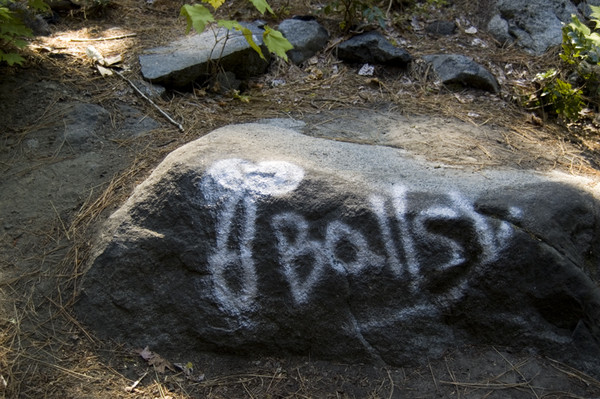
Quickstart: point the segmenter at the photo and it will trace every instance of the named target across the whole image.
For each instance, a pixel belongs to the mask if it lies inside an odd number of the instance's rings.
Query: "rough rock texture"
[[[299,64],[313,56],[319,51],[323,49],[329,39],[329,34],[326,29],[315,20],[292,19],[288,19],[281,22],[278,29],[284,36],[295,47],[286,53],[289,58],[294,64]]]
[[[431,64],[435,73],[444,84],[459,84],[496,93],[500,90],[498,83],[494,76],[487,70],[483,67],[475,62],[472,58],[463,55],[453,54],[440,54],[436,55],[423,56],[423,59]]]
[[[427,33],[435,35],[445,36],[454,34],[457,28],[456,23],[452,21],[435,21],[428,24],[425,29]]]
[[[143,94],[152,99],[161,98],[166,92],[165,88],[161,86],[152,84],[148,82],[141,79],[138,79],[133,81],[134,84]]]
[[[133,346],[149,345],[156,351],[218,350],[239,353],[300,353],[343,360],[380,361],[396,365],[415,364],[461,345],[487,344],[540,350],[552,357],[575,362],[591,372],[600,373],[596,360],[600,352],[600,292],[597,284],[600,270],[600,206],[595,196],[539,174],[514,171],[466,171],[434,167],[413,159],[401,150],[316,139],[274,126],[253,124],[224,127],[171,153],[110,219],[94,250],[76,309],[79,319],[101,336],[114,338]]]
[[[412,59],[408,52],[395,46],[385,39],[383,35],[375,31],[370,32],[355,36],[337,46],[337,54],[340,59],[347,62],[382,64],[403,67],[407,65]]]
[[[142,75],[151,82],[174,87],[185,88],[198,79],[205,79],[213,75],[217,61],[223,70],[234,73],[237,78],[244,79],[264,73],[268,65],[268,61],[261,59],[258,53],[253,50],[240,32],[219,28],[214,31],[209,29],[201,34],[188,36],[173,42],[167,46],[147,50],[139,57]],[[253,33],[253,39],[262,49],[263,55],[269,59],[269,53],[262,41],[262,29],[252,23],[246,25]]]
[[[113,118],[119,122],[118,126],[120,133],[126,136],[135,137],[141,136],[161,127],[161,125],[155,120],[137,109],[126,104],[117,104],[117,115]]]
[[[110,113],[105,109],[97,104],[83,103],[73,103],[66,107],[63,116],[63,128],[59,130],[59,140],[63,139],[71,145],[84,145],[97,139],[97,135],[104,130],[105,126],[110,122]]]
[[[568,23],[571,19],[571,15],[575,14],[581,17],[576,6],[570,0],[497,0],[495,5],[496,11],[488,26],[488,30],[494,35],[499,42],[505,43],[507,38],[514,40],[517,44],[533,54],[540,55],[552,46],[559,45],[562,41],[562,22]]]

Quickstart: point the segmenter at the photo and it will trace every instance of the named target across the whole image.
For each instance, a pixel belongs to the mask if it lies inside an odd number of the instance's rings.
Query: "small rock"
[[[434,21],[425,28],[428,33],[435,35],[446,36],[454,34],[456,31],[456,23],[452,21]]]
[[[313,56],[319,51],[323,49],[329,39],[329,34],[326,29],[315,20],[308,20],[298,17],[293,19],[289,19],[282,21],[278,28],[282,35],[295,47],[287,52],[289,59],[296,64],[300,64]]]
[[[29,8],[27,6],[25,3],[10,1],[8,3],[8,7],[22,22],[27,28],[31,29],[32,33],[37,36],[47,36],[51,34],[50,28],[48,24],[41,15],[37,14]]]
[[[413,59],[407,51],[395,46],[386,39],[383,35],[375,31],[370,32],[355,36],[337,46],[338,56],[341,60],[348,62],[359,63],[381,64],[404,67]]]
[[[474,62],[472,58],[456,54],[445,55],[444,53],[437,55],[432,55],[424,56],[423,59],[432,65],[433,69],[436,74],[444,84],[459,84],[496,93],[500,91],[498,83],[494,76],[487,70],[480,65]]]
[[[373,76],[375,67],[369,64],[364,64],[360,69],[358,72],[358,75],[363,76]]]
[[[488,32],[502,45],[513,42],[513,39],[509,32],[509,26],[508,22],[499,15],[495,15],[489,22],[487,26]]]
[[[241,81],[237,79],[235,74],[231,72],[227,71],[222,71],[217,74],[211,81],[211,86],[214,91],[219,93],[224,94],[230,91],[239,89],[241,85]]]

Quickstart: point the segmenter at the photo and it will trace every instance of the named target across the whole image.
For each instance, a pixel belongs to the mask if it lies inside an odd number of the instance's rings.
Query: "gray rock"
[[[355,36],[337,46],[338,57],[343,61],[357,63],[369,63],[390,65],[404,67],[411,61],[412,57],[404,50],[395,46],[386,39],[383,35],[375,31],[370,32]]]
[[[27,6],[27,4],[19,2],[14,2],[10,1],[12,2],[8,2],[8,7],[11,11],[17,15],[20,20],[26,27],[30,29],[33,35],[40,36],[47,36],[52,33],[49,24],[45,21],[43,17]]]
[[[289,58],[294,64],[299,64],[310,58],[325,47],[329,38],[329,34],[325,28],[315,20],[288,19],[281,22],[278,29],[283,35],[295,48],[287,52]]]
[[[98,139],[98,135],[105,131],[105,127],[110,121],[110,113],[105,109],[99,105],[86,103],[74,103],[65,107],[63,124],[64,128],[60,130],[60,134],[59,140],[63,139],[71,145],[83,145]]]
[[[116,131],[121,135],[128,137],[132,136],[135,137],[141,136],[153,130],[160,128],[161,126],[158,122],[138,109],[125,104],[117,104],[118,113],[115,117],[118,122]]]
[[[152,84],[143,80],[139,79],[133,81],[134,84],[143,94],[152,99],[159,98],[166,94],[166,89],[159,85]]]
[[[495,15],[489,22],[487,26],[488,32],[502,45],[508,44],[513,42],[514,38],[510,35],[508,22],[499,15]]]
[[[167,46],[147,50],[139,57],[142,74],[149,81],[167,86],[183,88],[187,87],[199,79],[206,79],[216,74],[218,70],[216,66],[217,61],[222,70],[234,73],[238,79],[245,79],[265,72],[270,58],[270,54],[262,42],[262,29],[252,24],[247,24],[253,33],[253,39],[261,48],[266,60],[261,59],[258,53],[253,50],[240,32],[227,30],[223,28],[208,30],[199,35],[195,34],[175,41]]]
[[[426,32],[435,35],[446,36],[451,35],[455,33],[457,27],[455,22],[451,21],[434,21],[425,27]]]
[[[214,91],[219,93],[224,94],[233,90],[238,90],[240,87],[242,82],[236,78],[236,76],[234,73],[226,71],[220,71],[215,77],[210,80],[210,85]]]
[[[600,353],[600,292],[597,285],[600,268],[600,206],[597,198],[572,186],[535,173],[492,170],[474,172],[434,167],[410,157],[400,150],[317,139],[274,126],[251,124],[224,127],[171,153],[110,219],[94,246],[76,306],[77,317],[100,336],[160,352],[225,351],[241,354],[290,353],[349,361],[381,361],[396,365],[422,363],[460,345],[488,344],[541,351],[551,357],[594,366]]]
[[[496,93],[500,90],[498,83],[494,76],[487,70],[477,63],[471,58],[466,56],[454,54],[440,54],[438,55],[430,55],[422,57],[425,61],[431,64],[435,73],[444,84],[460,84],[465,86],[484,90]]]
[[[491,25],[496,30],[489,33],[501,33],[495,38],[502,43],[506,42],[506,36],[504,30],[499,30],[498,17],[506,21],[510,36],[514,38],[517,44],[531,53],[538,55],[543,54],[548,48],[558,45],[562,42],[562,22],[569,23],[572,13],[581,16],[571,1],[567,0],[497,0],[495,7],[497,11],[494,17],[497,21]]]

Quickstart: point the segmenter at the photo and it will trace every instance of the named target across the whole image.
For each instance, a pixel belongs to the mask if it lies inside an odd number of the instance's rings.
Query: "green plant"
[[[371,23],[377,22],[384,29],[386,25],[386,18],[381,8],[376,5],[370,0],[333,0],[326,5],[322,10],[324,14],[328,15],[333,13],[342,14],[342,21],[340,21],[339,25],[342,30],[346,31],[364,21]]]
[[[563,52],[560,56],[568,65],[577,65],[583,61],[593,64],[597,64],[600,60],[600,35],[596,32],[592,32],[590,28],[584,24],[574,15],[572,15],[572,22],[564,26],[562,32],[562,46]],[[596,30],[600,21],[600,7],[590,6],[592,9],[591,20],[595,25]]]
[[[529,104],[537,108],[544,110],[548,110],[569,120],[574,120],[578,119],[579,115],[585,104],[583,98],[583,93],[581,89],[573,88],[571,84],[559,78],[557,70],[552,69],[544,73],[536,74],[536,82],[540,85],[540,90],[530,98]]]
[[[22,56],[18,54],[18,50],[23,48],[28,44],[23,38],[32,36],[32,30],[25,25],[21,16],[18,12],[13,10],[18,3],[14,0],[0,0],[0,62],[5,62],[10,65],[21,64],[24,60]],[[42,0],[29,0],[25,3],[19,5],[26,10],[43,11],[49,8]]]
[[[527,104],[554,113],[568,120],[577,120],[583,107],[599,102],[600,93],[600,35],[579,20],[576,15],[572,15],[572,21],[564,26],[562,30],[562,52],[559,57],[566,63],[566,68],[560,72],[555,69],[536,75],[535,82],[538,86],[538,90],[528,99]],[[600,7],[592,6],[591,22],[595,25],[595,31],[600,25]]]
[[[216,22],[218,26],[241,32],[250,46],[259,54],[261,58],[265,59],[261,49],[253,39],[252,32],[237,21],[233,20],[216,20],[210,10],[201,4],[187,4],[181,7],[180,15],[186,17],[187,23],[186,34],[193,28],[200,34],[205,30],[207,24],[211,22]],[[263,36],[263,42],[269,51],[288,61],[286,52],[293,48],[289,41],[278,31],[265,26]],[[260,13],[264,15],[265,12],[274,13],[266,0],[249,0]],[[202,2],[211,5],[215,12],[226,0],[202,0]]]

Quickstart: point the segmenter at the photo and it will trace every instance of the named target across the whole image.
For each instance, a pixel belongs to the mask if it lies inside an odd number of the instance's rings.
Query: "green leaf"
[[[225,1],[226,0],[202,0],[203,2],[211,5],[215,10],[219,8]]]
[[[272,14],[274,14],[274,13],[270,6],[267,2],[266,0],[250,0],[250,1],[258,11],[262,14],[264,14],[266,10],[267,11]]]
[[[42,0],[28,0],[28,7],[39,11],[46,11],[50,10],[50,8],[48,4],[47,4]]]
[[[584,24],[574,15],[572,15],[572,21],[569,25],[574,29],[572,30],[578,31],[582,33],[587,36],[591,33],[590,29]]]
[[[233,94],[233,98],[238,100],[244,103],[250,103],[251,98],[250,97],[250,96],[240,94],[239,90],[235,90],[231,93]]]
[[[595,46],[600,47],[600,34],[596,33],[598,32],[594,32],[590,34],[588,38]]]
[[[28,42],[24,40],[19,39],[15,39],[11,41],[11,44],[18,48],[23,48],[27,46],[28,44]]]
[[[293,49],[293,45],[285,38],[283,36],[281,32],[272,29],[265,25],[265,31],[263,34],[263,40],[269,51],[273,53],[287,61],[288,59],[286,52]]]
[[[260,47],[256,43],[253,38],[253,35],[251,30],[245,27],[236,21],[230,20],[220,20],[216,22],[220,26],[230,30],[236,30],[241,32],[246,40],[253,50],[257,52],[262,59],[265,60],[265,58]]]
[[[180,14],[181,16],[185,16],[187,21],[186,34],[189,33],[192,27],[199,33],[202,33],[209,22],[215,21],[214,17],[209,10],[205,7],[199,4],[191,5],[186,4],[181,7]]]
[[[0,7],[0,20],[3,20],[2,23],[5,23],[5,21],[9,21],[9,20],[13,19],[12,13],[8,8],[4,7]]]
[[[17,64],[21,65],[25,60],[24,58],[19,55],[15,53],[5,53],[0,50],[0,61],[4,61],[8,63],[8,65],[13,66],[11,65]]]
[[[596,6],[590,5],[590,10],[591,8],[592,12],[590,15],[591,19],[595,21],[596,23],[600,22],[600,6]]]

